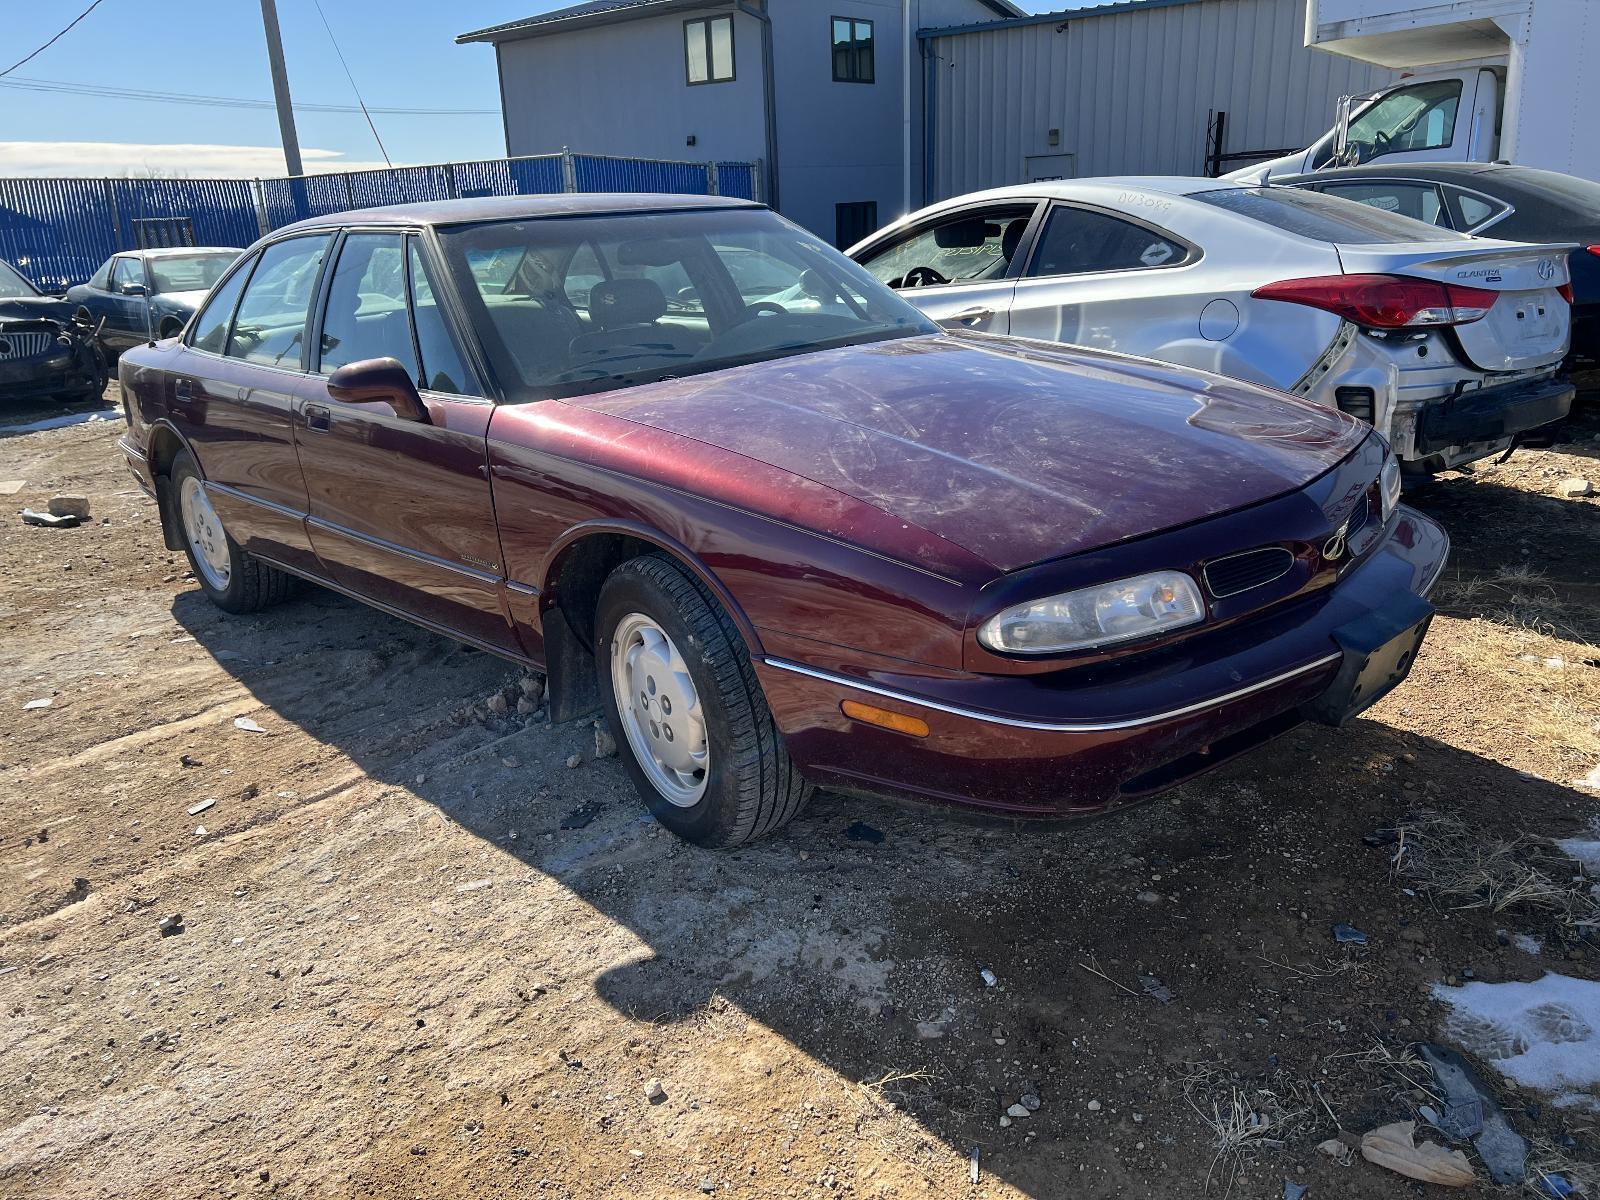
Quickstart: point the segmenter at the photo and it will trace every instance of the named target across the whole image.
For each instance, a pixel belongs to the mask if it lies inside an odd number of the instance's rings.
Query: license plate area
[[[1434,613],[1433,607],[1421,597],[1408,594],[1397,598],[1334,631],[1333,636],[1343,655],[1334,679],[1321,696],[1304,706],[1305,716],[1324,724],[1342,726],[1370,707],[1406,678],[1415,660]]]

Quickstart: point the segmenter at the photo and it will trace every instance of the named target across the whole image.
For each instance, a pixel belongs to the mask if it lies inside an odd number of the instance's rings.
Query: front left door
[[[464,366],[417,237],[388,230],[354,230],[344,236],[323,292],[314,370],[298,407],[293,431],[308,495],[308,526],[313,547],[333,580],[354,594],[449,633],[501,651],[518,649],[502,600],[504,578],[487,469],[487,430],[493,407]],[[384,403],[344,403],[329,395],[327,379],[339,366],[374,358],[393,358],[408,368],[427,409],[427,421],[404,420]]]
[[[1036,201],[1023,201],[946,211],[865,247],[852,256],[874,276],[896,290],[928,316],[946,326],[1003,334],[1008,332],[1009,311],[1015,284],[1014,267],[1026,250],[1029,231],[1038,206]]]
[[[114,259],[105,302],[106,323],[102,332],[102,339],[113,352],[118,354],[145,340],[147,335],[148,297],[149,284],[142,255],[123,255]]]

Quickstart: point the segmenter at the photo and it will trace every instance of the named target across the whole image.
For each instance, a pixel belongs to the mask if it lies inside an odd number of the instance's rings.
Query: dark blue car
[[[80,319],[99,329],[99,345],[109,361],[115,359],[122,351],[142,342],[178,335],[215,283],[242,251],[226,247],[174,247],[123,252],[109,258],[88,282],[70,288],[65,295]]]

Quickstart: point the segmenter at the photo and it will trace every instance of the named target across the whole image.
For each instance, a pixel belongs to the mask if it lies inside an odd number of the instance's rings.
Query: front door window
[[[963,211],[937,220],[874,250],[861,260],[863,266],[879,280],[896,289],[991,281],[1005,277],[1034,210],[1032,204]]]

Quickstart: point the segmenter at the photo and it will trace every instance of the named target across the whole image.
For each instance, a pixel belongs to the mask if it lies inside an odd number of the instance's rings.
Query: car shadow
[[[1291,1068],[1313,1079],[1328,1054],[1412,1040],[1430,967],[1406,966],[1400,927],[1430,915],[1389,876],[1388,850],[1362,841],[1409,810],[1433,805],[1459,812],[1486,832],[1576,834],[1595,800],[1446,744],[1363,718],[1342,732],[1309,725],[1156,801],[1089,822],[1047,826],[958,819],[952,813],[824,792],[780,834],[732,853],[678,844],[648,819],[616,759],[595,759],[592,722],[557,725],[482,700],[516,695],[517,668],[318,589],[287,605],[249,618],[225,618],[193,590],[176,596],[172,615],[278,719],[343,752],[371,779],[407,790],[492,847],[551,880],[636,937],[643,949],[574,982],[629,1017],[671,1026],[723,1002],[784,1039],[808,1060],[871,1091],[962,1156],[981,1150],[984,1171],[1033,1196],[1083,1195],[1083,1162],[1103,1172],[1091,1194],[1125,1194],[1161,1178],[1152,1163],[1117,1158],[1148,1138],[1169,1159],[1182,1139],[1136,1124],[1152,1109],[1187,1119],[1171,1082],[1184,1062],[1220,1059],[1246,1077],[1266,1079]],[[1259,987],[1264,965],[1337,953],[1328,931],[1334,920],[1360,926],[1385,955],[1400,952],[1402,983],[1341,999],[1336,1034],[1282,1016],[1285,999]],[[409,663],[404,699],[446,694],[460,703],[421,732],[400,718],[384,724],[350,711],[359,689],[389,686],[392,663]],[[1205,1163],[1173,1161],[1162,1194],[1197,1194]],[[997,1118],[1026,1091],[1042,1097],[1042,1109],[1004,1130]],[[1146,975],[1173,986],[1177,1002],[1159,1003],[1138,981]],[[331,690],[305,684],[312,665],[342,684]],[[1110,1106],[1101,1125],[1085,1128],[1087,1102]],[[1475,938],[1510,920],[1484,915]],[[1286,1019],[1293,1035],[1263,1033]]]

